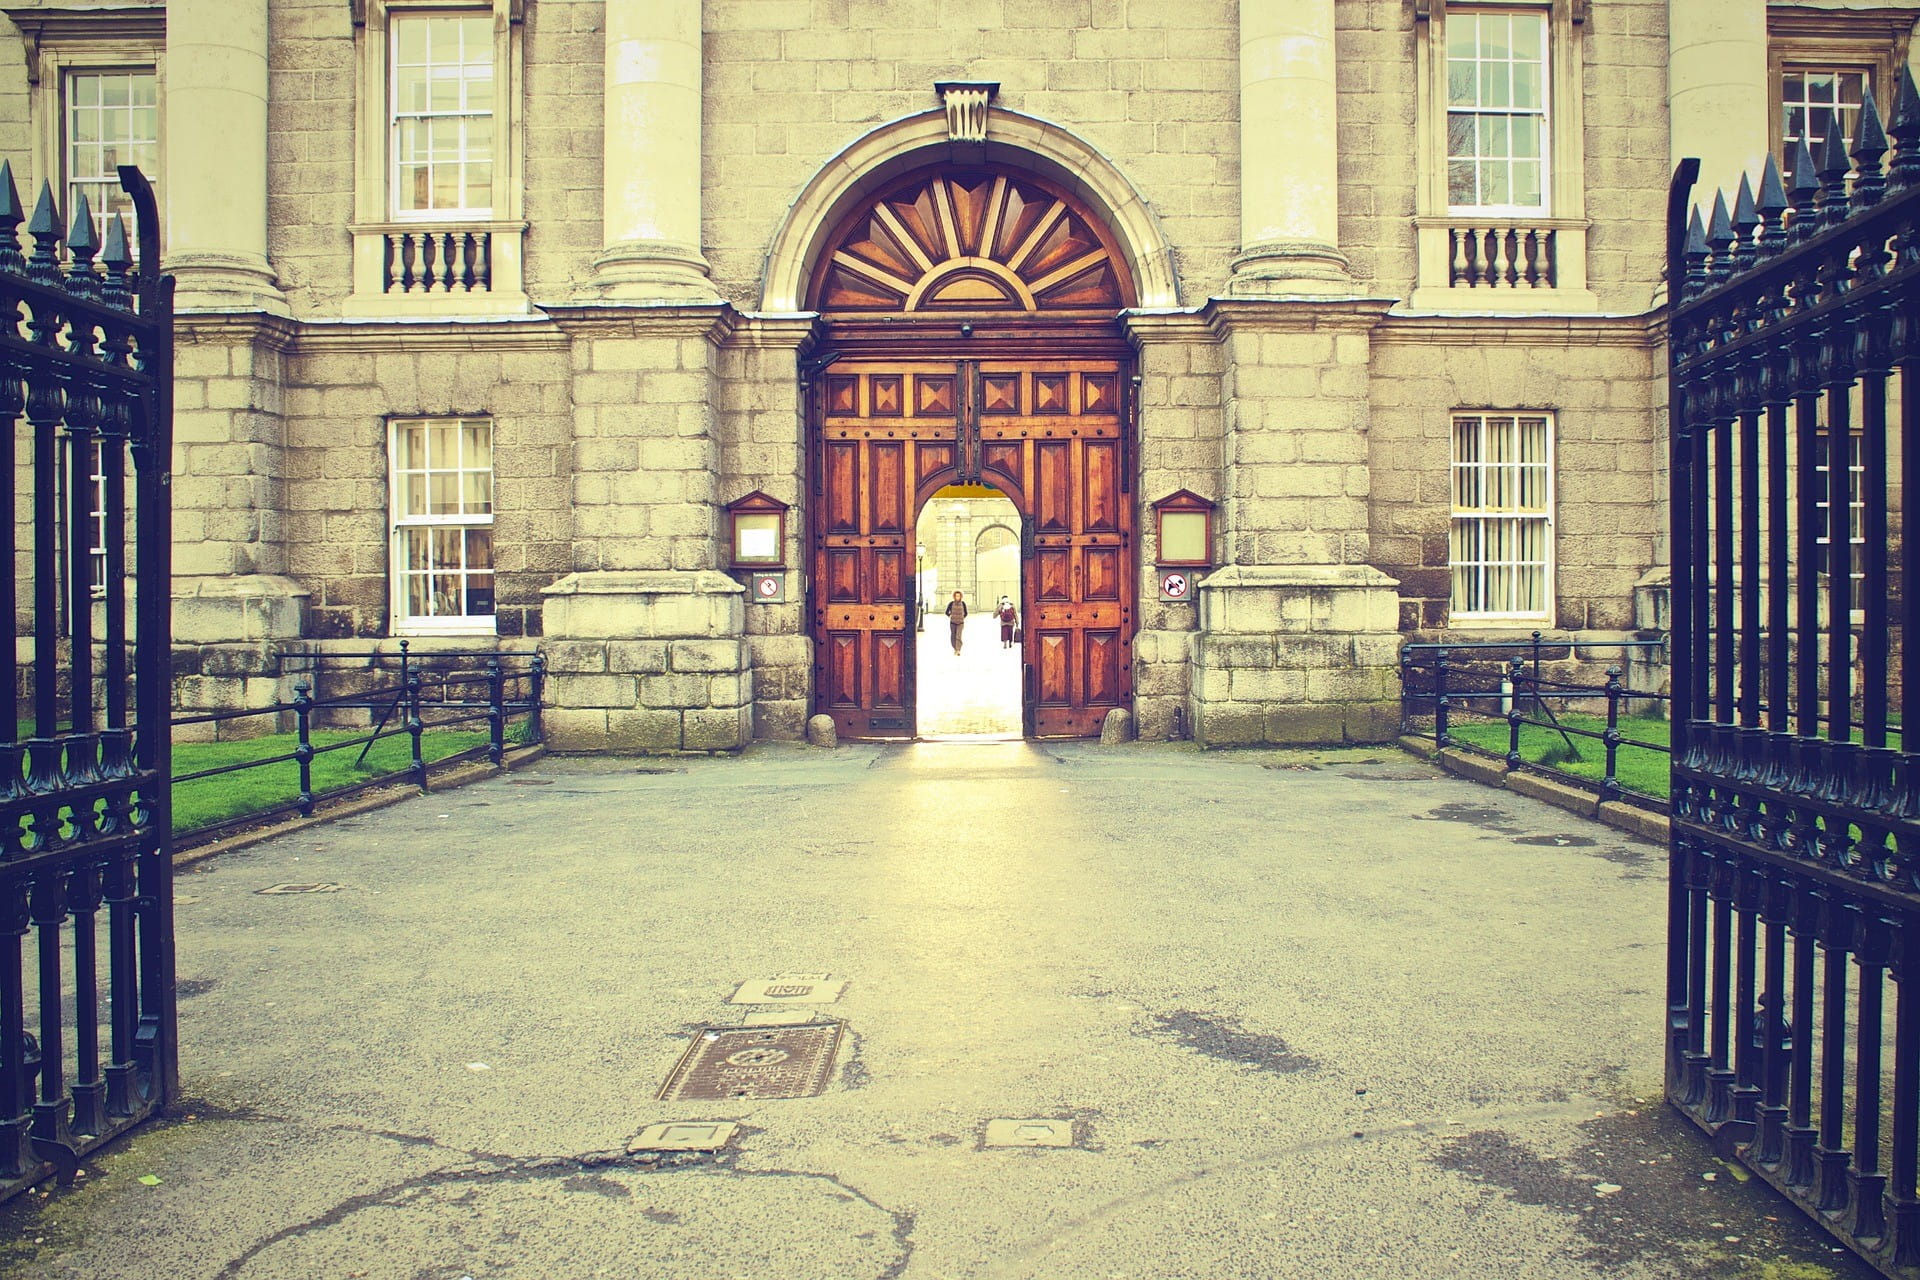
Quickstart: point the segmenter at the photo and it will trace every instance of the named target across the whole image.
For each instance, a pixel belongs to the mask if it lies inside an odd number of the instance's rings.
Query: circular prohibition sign
[[[1161,584],[1161,592],[1164,597],[1175,599],[1182,599],[1187,595],[1189,584],[1186,574],[1177,572],[1170,572],[1162,575]]]
[[[755,585],[759,596],[770,598],[778,594],[780,587],[780,582],[777,576],[767,575],[758,578]]]

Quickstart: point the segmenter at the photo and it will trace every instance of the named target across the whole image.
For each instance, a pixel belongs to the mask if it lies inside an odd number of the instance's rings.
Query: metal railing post
[[[1540,687],[1542,657],[1541,652],[1543,637],[1541,630],[1534,630],[1531,634],[1533,690],[1533,713],[1538,716],[1542,709]]]
[[[1520,746],[1524,714],[1521,708],[1521,700],[1518,696],[1508,699],[1509,745],[1506,762],[1510,769],[1519,767],[1522,762]],[[1517,693],[1520,682],[1523,678],[1523,659],[1517,655],[1510,660],[1510,682]],[[1539,696],[1536,682],[1535,697]]]
[[[529,745],[542,742],[541,711],[543,699],[543,690],[546,667],[543,655],[535,653],[531,661],[529,670],[528,741]]]
[[[421,700],[421,681],[418,671],[408,671],[406,686],[406,696],[408,708],[407,731],[410,737],[411,753],[410,770],[423,793],[428,790],[427,770],[423,755],[423,727]]]
[[[1436,651],[1434,690],[1435,704],[1435,733],[1437,746],[1444,748],[1450,745],[1449,726],[1450,701],[1447,695],[1447,675],[1448,671],[1447,650],[1443,648]]]
[[[489,658],[487,669],[489,704],[488,722],[489,726],[489,760],[497,767],[503,760],[505,719],[504,702],[504,678],[499,660],[496,656]]]
[[[311,687],[305,680],[295,683],[293,705],[296,717],[297,744],[294,751],[299,773],[299,800],[302,817],[312,817],[314,803],[311,767],[314,752],[310,737],[312,704]]]
[[[1605,766],[1600,796],[1603,801],[1617,797],[1621,789],[1616,777],[1618,749],[1622,738],[1618,725],[1623,691],[1621,681],[1622,670],[1618,665],[1607,668],[1606,696],[1607,700],[1607,725],[1603,738],[1605,749]]]

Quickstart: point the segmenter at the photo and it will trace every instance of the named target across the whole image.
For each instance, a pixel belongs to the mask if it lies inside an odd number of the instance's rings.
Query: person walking
[[[1000,599],[997,615],[1000,625],[1000,637],[1004,648],[1013,648],[1018,618],[1017,610],[1010,598],[1003,595]]]
[[[950,602],[945,611],[950,623],[950,634],[953,651],[956,656],[961,654],[962,648],[964,622],[968,612],[962,592],[955,591]]]

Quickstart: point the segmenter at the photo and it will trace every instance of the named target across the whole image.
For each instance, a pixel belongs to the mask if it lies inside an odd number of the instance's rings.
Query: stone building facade
[[[909,631],[913,517],[947,483],[995,485],[1019,502],[1032,731],[1083,732],[1103,708],[1126,705],[1149,738],[1183,724],[1206,745],[1384,739],[1398,728],[1397,650],[1409,637],[1624,636],[1650,620],[1663,566],[1662,220],[1673,161],[1693,154],[1722,186],[1869,89],[1886,102],[1920,4],[1739,0],[589,0],[14,0],[0,65],[0,146],[21,178],[101,198],[115,145],[156,177],[180,306],[174,491],[181,697],[204,706],[273,696],[283,654],[376,645],[541,647],[553,673],[547,731],[563,750],[709,750],[798,735],[816,711],[859,733],[911,734]],[[1177,553],[1160,545],[1162,499],[1200,499]],[[782,511],[748,548],[731,504],[754,494]],[[777,578],[776,600],[748,597],[749,570]]]

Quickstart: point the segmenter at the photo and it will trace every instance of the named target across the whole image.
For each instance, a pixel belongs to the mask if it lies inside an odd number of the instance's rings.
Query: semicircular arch
[[[1179,306],[1172,251],[1152,210],[1109,158],[1067,129],[1032,116],[997,109],[991,115],[990,132],[976,167],[1027,172],[1055,185],[1085,205],[1087,214],[1112,237],[1112,246],[1133,286],[1131,305],[1148,310]],[[945,112],[934,110],[890,122],[861,137],[823,165],[792,203],[770,246],[763,281],[761,311],[790,314],[804,309],[818,259],[831,249],[830,238],[864,202],[870,202],[904,175],[946,159],[950,152]],[[1008,283],[975,264],[972,274],[952,265],[946,267],[958,285],[972,279],[1010,290]]]

